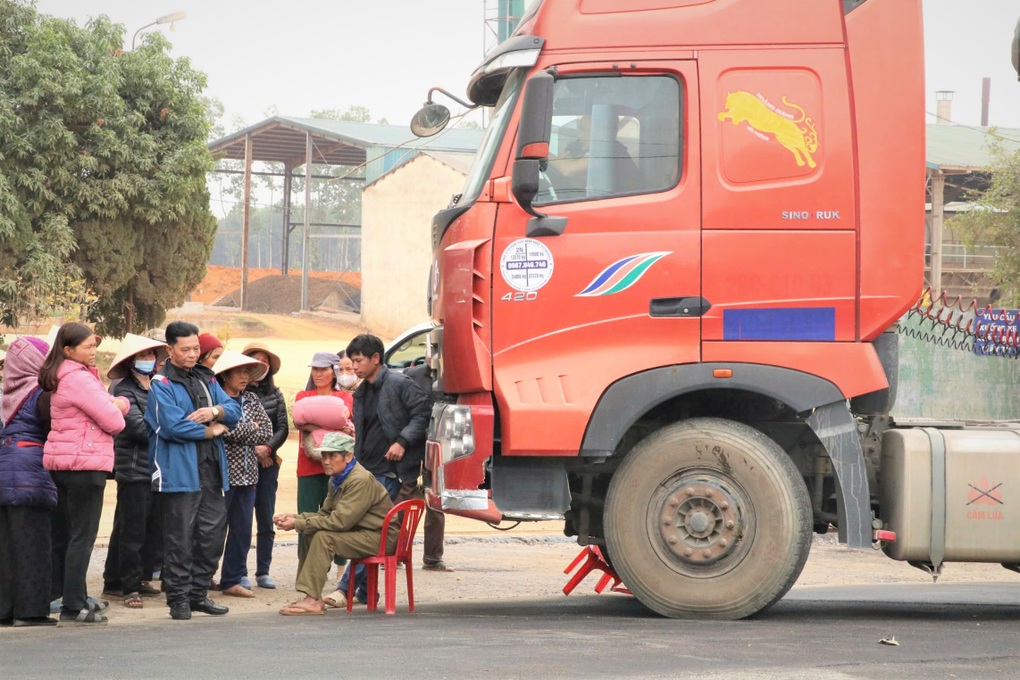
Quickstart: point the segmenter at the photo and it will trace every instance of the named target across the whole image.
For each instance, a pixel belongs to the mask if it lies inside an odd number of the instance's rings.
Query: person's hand
[[[296,522],[295,523],[296,515],[292,513],[282,513],[274,516],[274,523],[277,528],[284,531],[289,531],[294,529]]]
[[[271,453],[271,449],[268,445],[262,444],[257,444],[254,448],[257,455],[260,460],[265,459],[269,457]]]
[[[228,432],[228,428],[224,424],[220,423],[214,423],[208,426],[212,433],[213,437],[220,436]]]
[[[111,401],[118,407],[122,414],[126,414],[130,410],[130,405],[129,401],[125,398],[121,396],[114,396],[116,397],[111,397]]]
[[[187,419],[197,423],[207,423],[215,420],[217,412],[214,407],[204,407],[198,409],[187,416]]]
[[[259,465],[264,468],[268,468],[273,466],[275,461],[271,458],[259,459]]]
[[[385,454],[385,459],[392,461],[398,461],[403,458],[405,451],[404,447],[398,443],[394,443]]]
[[[340,431],[345,434],[354,438],[355,434],[355,428],[352,422],[348,421],[348,422]]]

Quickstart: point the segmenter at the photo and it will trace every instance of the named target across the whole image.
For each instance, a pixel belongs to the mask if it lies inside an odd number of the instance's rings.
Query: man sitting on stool
[[[322,615],[326,608],[321,594],[334,557],[361,558],[377,554],[384,518],[393,505],[387,490],[354,457],[354,439],[344,433],[333,432],[324,436],[318,451],[322,454],[322,465],[330,480],[328,495],[317,512],[277,514],[274,518],[275,527],[284,531],[295,530],[310,537],[308,552],[298,566],[297,590],[305,594],[304,598],[282,608],[279,613],[290,616]],[[399,531],[399,524],[393,523],[390,528],[387,545],[390,552],[395,550]]]

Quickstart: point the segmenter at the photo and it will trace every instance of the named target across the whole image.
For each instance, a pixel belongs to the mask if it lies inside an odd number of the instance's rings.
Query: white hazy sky
[[[184,10],[188,16],[170,33],[166,25],[147,29],[167,32],[177,56],[188,56],[196,68],[208,74],[208,93],[225,103],[227,130],[233,129],[232,117],[241,116],[249,125],[261,121],[274,105],[281,115],[305,116],[313,109],[344,109],[350,105],[367,105],[375,119],[385,117],[391,124],[404,124],[423,102],[429,86],[439,85],[462,97],[468,76],[480,61],[486,44],[492,44],[483,0],[376,0],[367,3],[354,0],[288,0],[284,2],[199,0],[37,0],[39,12],[82,22],[101,13],[126,26],[128,46],[135,30],[162,15]],[[928,113],[935,114],[934,91],[954,90],[953,120],[966,125],[979,125],[982,77],[991,77],[990,125],[1020,128],[1020,85],[1011,66],[1009,48],[1020,12],[1018,0],[924,0]]]

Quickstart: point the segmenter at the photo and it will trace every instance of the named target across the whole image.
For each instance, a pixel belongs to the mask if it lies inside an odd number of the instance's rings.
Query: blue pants
[[[367,578],[364,565],[358,564],[355,574],[356,596],[359,602],[366,603],[368,598],[367,591]],[[400,490],[401,485],[398,479],[391,477],[376,475],[375,477],[386,489],[392,501],[395,500]],[[349,564],[338,585],[337,589],[346,595],[349,586],[350,572]]]
[[[256,576],[264,576],[269,574],[275,537],[275,529],[273,521],[280,469],[279,465],[275,464],[269,467],[260,467],[255,499],[255,517],[257,525],[256,560]]]
[[[255,503],[256,485],[230,487],[225,496],[227,531],[221,571],[220,588],[224,590],[238,584],[247,571],[247,556],[251,546],[253,515]]]

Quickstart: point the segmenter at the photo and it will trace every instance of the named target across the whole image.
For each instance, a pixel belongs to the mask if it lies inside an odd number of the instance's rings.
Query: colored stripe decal
[[[831,307],[817,308],[728,309],[723,311],[723,340],[811,341],[835,341],[835,309]]]
[[[578,295],[582,296],[587,295],[602,285],[609,277],[626,264],[639,257],[637,254],[614,263],[605,269],[584,289]]]
[[[653,264],[670,252],[661,252],[645,253],[627,257],[612,264],[604,270],[576,296],[581,297],[589,297],[609,295],[623,291],[635,284],[647,271]]]

